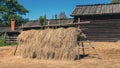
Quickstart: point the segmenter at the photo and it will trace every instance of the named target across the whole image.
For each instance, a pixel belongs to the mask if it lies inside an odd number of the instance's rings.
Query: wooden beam
[[[84,46],[83,42],[81,42],[82,45],[83,57],[85,57],[85,53]]]
[[[55,24],[47,25],[39,26],[41,25],[29,26],[25,26],[22,28],[30,28],[39,27],[37,28],[42,27],[49,27],[60,26],[60,27],[69,26],[77,25],[84,24],[89,24],[90,22],[91,21],[87,21],[83,22],[77,23],[72,23],[60,24]]]

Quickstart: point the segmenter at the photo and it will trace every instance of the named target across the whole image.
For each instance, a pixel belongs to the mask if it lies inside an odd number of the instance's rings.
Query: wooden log
[[[35,26],[35,28],[39,27],[37,28],[44,27],[50,27],[59,26],[63,27],[66,26],[70,26],[77,25],[90,23],[90,21],[86,21],[86,22],[74,23],[70,23],[60,24],[56,24],[48,25],[38,26],[40,25],[32,26],[25,26],[22,28],[34,28]]]

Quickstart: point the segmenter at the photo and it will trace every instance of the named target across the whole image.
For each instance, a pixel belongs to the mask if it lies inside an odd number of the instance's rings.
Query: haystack
[[[50,59],[65,60],[73,60],[75,59],[77,54],[76,49],[76,48],[78,44],[77,45],[77,41],[79,34],[80,34],[76,28],[66,28],[68,29],[62,28],[58,28],[60,29],[54,29],[38,30],[34,30],[24,31],[18,36],[19,50],[18,52],[25,58],[31,58],[46,59]]]

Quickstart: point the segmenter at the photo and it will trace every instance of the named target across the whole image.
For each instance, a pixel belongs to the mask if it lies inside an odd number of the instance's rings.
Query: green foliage
[[[27,18],[25,19],[20,16],[16,16],[16,22],[19,22],[15,24],[18,26],[19,26],[29,21],[29,19]]]
[[[5,24],[9,25],[11,20],[13,20],[18,21],[18,17],[20,17],[20,15],[27,15],[25,14],[29,12],[29,11],[23,7],[23,6],[19,4],[17,0],[0,0],[0,22],[4,23]]]
[[[46,19],[47,21],[46,16],[45,14],[44,16],[40,16],[39,21],[40,21],[40,25],[47,25]]]
[[[44,21],[42,16],[40,16],[39,21],[40,21],[40,25],[44,25]]]
[[[56,14],[55,14],[55,19],[57,24],[58,15]]]
[[[47,21],[46,19],[46,15],[44,15],[44,25],[48,25],[47,24],[46,20]]]
[[[14,45],[14,43],[7,43],[5,39],[6,36],[7,38],[7,34],[5,33],[1,33],[0,36],[0,46],[5,46]],[[1,34],[2,34],[2,35],[1,36]]]
[[[120,3],[120,0],[112,0],[112,3]]]
[[[5,43],[5,39],[1,37],[0,38],[0,46],[4,45]]]
[[[58,15],[56,13],[55,15],[55,19],[58,19]]]
[[[2,46],[6,46],[15,45],[15,43],[7,43],[5,39],[6,38],[0,37],[0,48]]]
[[[43,27],[43,25],[47,25],[47,24],[46,20],[47,22],[46,15],[42,16],[41,15],[39,19],[41,28],[39,29],[45,29],[47,28]]]

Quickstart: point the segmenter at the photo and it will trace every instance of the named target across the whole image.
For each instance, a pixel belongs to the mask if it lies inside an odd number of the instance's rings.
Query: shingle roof
[[[69,19],[57,19],[57,21],[56,23],[56,19],[53,19],[47,20],[47,23],[49,21],[49,24],[58,24],[69,23],[73,22],[73,19],[71,18],[67,18]],[[37,19],[36,21],[32,21],[28,22],[25,24],[23,25],[26,26],[40,26],[40,23]]]
[[[120,14],[120,4],[98,4],[96,5],[77,5],[75,9],[72,13],[71,16],[77,16],[90,15],[95,15],[108,14]]]
[[[40,25],[40,22],[37,20],[33,21],[30,21],[23,25],[26,26],[33,26]]]
[[[11,31],[11,27],[6,27],[2,26],[4,27],[0,27],[0,32],[19,32],[20,30],[21,29],[16,29],[16,27],[14,31]]]

